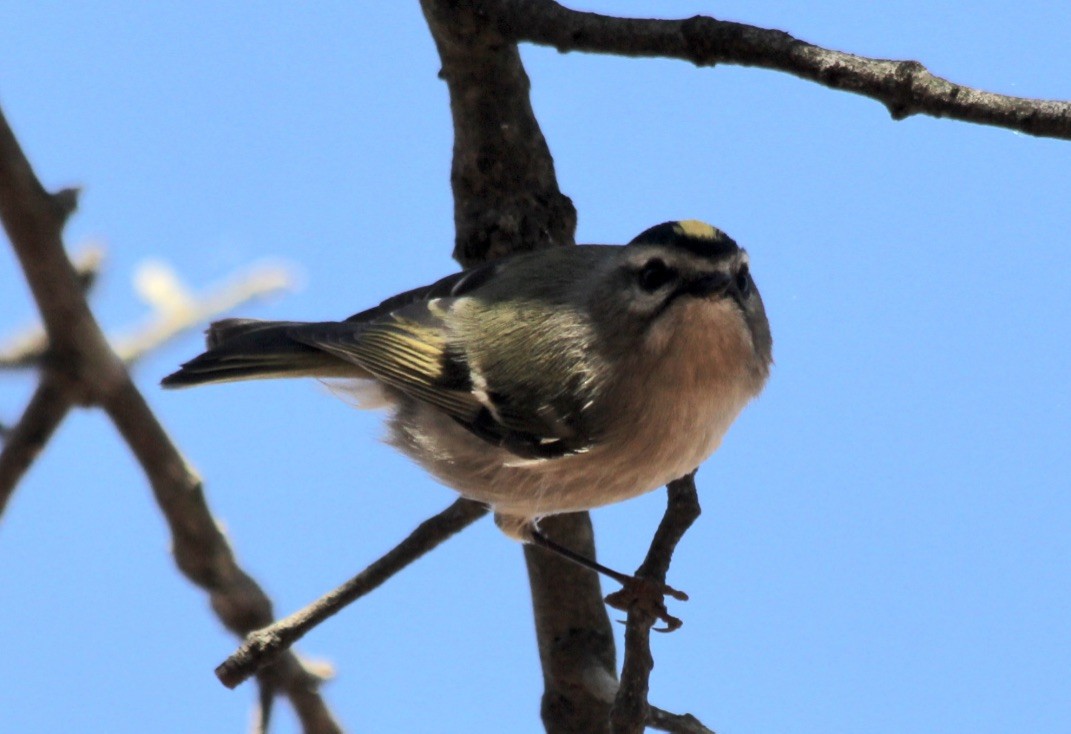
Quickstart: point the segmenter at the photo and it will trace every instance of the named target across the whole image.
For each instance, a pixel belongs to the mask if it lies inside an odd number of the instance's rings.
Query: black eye
[[[660,259],[654,258],[646,263],[640,270],[637,275],[637,280],[640,287],[644,290],[650,292],[657,290],[666,284],[676,279],[677,275],[675,271],[668,266]]]
[[[752,281],[750,277],[748,266],[746,264],[741,266],[734,279],[735,286],[738,292],[742,297],[746,297],[751,293],[752,287]]]

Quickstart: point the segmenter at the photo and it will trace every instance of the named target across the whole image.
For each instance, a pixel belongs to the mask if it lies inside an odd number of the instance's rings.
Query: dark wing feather
[[[509,427],[495,417],[489,409],[484,406],[472,421],[464,421],[454,418],[463,426],[475,435],[492,445],[502,448],[521,458],[528,459],[552,459],[585,452],[590,449],[591,441],[579,435],[563,436],[552,436],[550,431],[529,432]]]
[[[451,342],[443,318],[457,298],[469,295],[494,276],[505,264],[500,260],[442,278],[435,283],[399,294],[345,320],[353,329],[302,330],[291,338],[361,366],[381,381],[413,397],[441,409],[477,437],[525,459],[550,459],[586,451],[592,442],[575,424],[574,416],[563,419],[554,405],[540,405],[533,395],[509,395],[505,392],[476,392],[467,355],[459,344]],[[539,407],[531,413],[531,405]]]

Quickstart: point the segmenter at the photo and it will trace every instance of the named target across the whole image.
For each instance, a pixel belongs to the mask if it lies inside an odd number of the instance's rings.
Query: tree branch
[[[421,4],[442,62],[441,76],[448,85],[455,136],[451,180],[455,204],[456,243],[454,257],[465,266],[511,253],[574,243],[576,212],[570,200],[559,191],[550,152],[531,108],[528,79],[515,44],[502,37],[475,4],[436,0],[422,0]],[[578,681],[617,681],[612,634],[597,575],[571,568],[560,559],[527,546],[524,551],[532,588],[536,630],[544,674],[543,721],[548,732],[606,732],[609,706]],[[540,527],[557,542],[585,553],[595,553],[589,517],[585,514],[549,518]]]
[[[648,727],[661,731],[671,732],[675,734],[716,734],[706,726],[691,714],[676,714],[651,706],[647,723]]]
[[[48,349],[48,338],[43,326],[38,324],[10,338],[0,347],[0,369],[21,369],[40,366]],[[88,294],[98,278],[104,254],[102,248],[92,247],[75,255],[73,262],[82,292]]]
[[[469,3],[458,3],[445,0],[422,0],[421,4],[442,61],[440,75],[448,85],[455,138],[451,175],[455,207],[456,242],[454,256],[464,267],[512,253],[574,243],[576,213],[571,201],[558,189],[551,154],[534,115],[528,94],[530,83],[522,65],[516,45],[501,37],[481,13],[474,12]]]
[[[626,625],[624,659],[620,684],[611,714],[611,726],[614,734],[637,734],[643,731],[650,715],[648,701],[649,679],[654,663],[650,648],[650,631],[657,618],[641,606],[634,606],[629,610]],[[670,483],[667,488],[668,498],[667,510],[656,532],[645,560],[636,573],[636,577],[652,579],[664,584],[674,551],[681,538],[700,513],[693,473]]]
[[[42,378],[18,423],[11,429],[5,432],[3,439],[3,447],[0,451],[0,517],[2,517],[8,502],[18,483],[40,453],[69,411],[71,406],[65,392],[47,373]]]
[[[174,446],[134,385],[128,381],[107,395],[103,406],[147,474],[155,497],[171,529],[176,564],[189,579],[209,592],[212,607],[227,628],[240,636],[269,624],[273,619],[272,604],[258,584],[238,566],[227,541],[213,520],[205,499],[200,479]],[[341,732],[317,691],[322,679],[302,663],[293,653],[287,652],[274,666],[274,689],[286,692],[302,720],[305,732]]]
[[[188,292],[171,268],[162,263],[152,263],[141,267],[135,277],[136,286],[143,299],[154,307],[153,315],[146,324],[113,340],[114,349],[125,363],[131,364],[173,338],[242,304],[274,294],[293,286],[293,275],[283,267],[263,266],[250,268],[231,277],[226,283],[196,294]]]
[[[831,88],[865,96],[885,104],[895,121],[920,114],[1006,128],[1037,136],[1071,139],[1071,102],[1039,100],[1002,95],[963,86],[933,75],[920,62],[874,59],[827,49],[795,38],[787,33],[703,16],[674,20],[620,18],[571,10],[551,0],[489,0],[481,4],[482,11],[492,17],[503,38],[552,46],[562,52],[579,51],[635,57],[660,57],[686,60],[700,67],[727,64],[778,70]]]
[[[241,635],[271,621],[271,604],[258,585],[238,567],[227,544],[208,511],[199,480],[170,440],[134,385],[121,360],[110,347],[87,305],[79,278],[64,251],[61,234],[65,220],[74,207],[75,196],[72,189],[49,195],[39,182],[4,117],[0,111],[0,216],[44,320],[50,347],[44,365],[48,378],[63,391],[63,404],[102,405],[148,475],[155,496],[172,530],[175,559],[181,571],[209,592],[214,610],[227,627]],[[277,689],[286,691],[306,731],[330,733],[341,731],[316,690],[320,678],[307,669],[290,653],[276,664]]]
[[[616,648],[597,574],[538,546],[525,544],[524,551],[531,590],[538,646],[544,677],[544,690],[541,707],[542,719],[547,732],[575,734],[608,732],[610,707],[617,687],[616,670]],[[545,517],[540,523],[540,530],[550,538],[591,559],[596,559],[594,534],[588,512]]]
[[[461,497],[445,510],[423,522],[403,541],[351,579],[306,607],[268,626],[250,633],[241,647],[216,668],[216,675],[225,686],[234,688],[277,657],[313,628],[351,603],[375,589],[401,570],[486,514],[488,510],[482,505]]]
[[[234,276],[226,283],[197,294],[188,292],[171,269],[161,262],[141,266],[135,276],[135,283],[143,299],[153,306],[153,312],[146,323],[109,341],[120,358],[127,365],[132,364],[170,340],[244,303],[271,295],[292,286],[294,277],[286,268],[264,266],[251,268]],[[39,366],[45,359],[49,349],[47,334],[40,325],[8,340],[0,349],[0,369],[20,369]],[[98,274],[102,256],[101,250],[93,249],[76,259],[75,264],[79,279],[86,291]]]

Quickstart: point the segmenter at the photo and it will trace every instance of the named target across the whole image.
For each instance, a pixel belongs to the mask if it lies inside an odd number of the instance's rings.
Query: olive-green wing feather
[[[411,304],[399,311],[388,313],[369,323],[356,324],[350,329],[329,328],[317,330],[308,329],[294,332],[291,338],[360,366],[377,379],[417,399],[435,406],[461,421],[474,420],[481,407],[472,389],[463,355],[454,351],[448,343],[446,328],[432,301]]]

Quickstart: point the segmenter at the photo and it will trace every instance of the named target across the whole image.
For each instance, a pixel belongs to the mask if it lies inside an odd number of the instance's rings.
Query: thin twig
[[[486,506],[461,498],[441,512],[420,524],[407,538],[351,579],[297,612],[268,626],[249,633],[244,643],[216,669],[216,675],[225,686],[234,688],[277,657],[313,628],[351,603],[375,589],[401,570],[487,513]]]
[[[650,631],[657,618],[650,610],[641,606],[635,606],[629,610],[626,624],[624,657],[620,684],[611,714],[611,730],[616,734],[640,734],[649,719],[649,705],[647,699],[649,679],[654,663],[650,648]],[[664,584],[674,551],[681,538],[700,513],[693,473],[670,483],[667,488],[668,497],[667,510],[656,532],[647,555],[636,574],[640,578],[648,578]]]
[[[580,51],[636,57],[659,57],[681,59],[703,67],[724,64],[758,67],[785,72],[830,88],[862,95],[883,103],[895,120],[921,114],[1007,128],[1036,136],[1071,139],[1071,102],[1033,99],[1001,95],[953,83],[930,73],[920,62],[876,59],[828,49],[800,40],[784,32],[702,16],[671,20],[622,18],[571,10],[551,0],[488,0],[481,5],[484,13],[494,17],[500,32],[508,39],[552,46],[563,52]]]
[[[174,338],[215,318],[242,304],[272,295],[293,286],[294,277],[288,269],[278,266],[262,266],[250,268],[233,276],[225,283],[200,293],[190,293],[180,282],[170,267],[163,263],[155,262],[141,266],[135,277],[135,282],[143,299],[153,306],[153,311],[146,323],[110,340],[115,351],[123,362],[130,365]],[[44,328],[39,325],[9,339],[0,349],[0,369],[16,369],[39,366],[45,359],[49,346]],[[95,249],[81,255],[75,262],[80,282],[88,289],[98,275],[102,251]]]
[[[715,732],[704,725],[697,718],[690,714],[675,714],[650,705],[649,715],[647,723],[648,727],[656,730],[670,732],[674,734],[715,734]]]

